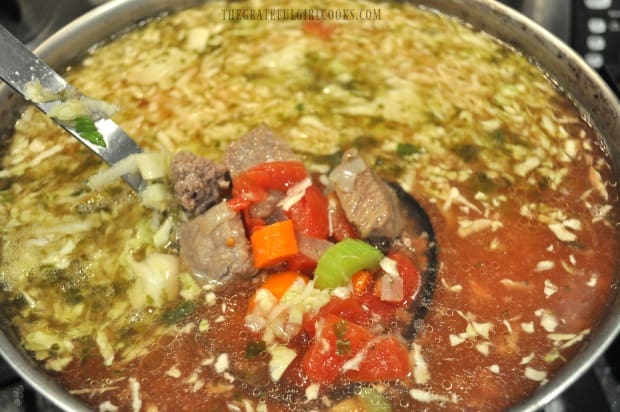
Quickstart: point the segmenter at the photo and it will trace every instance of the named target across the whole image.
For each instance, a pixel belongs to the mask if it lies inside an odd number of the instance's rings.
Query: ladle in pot
[[[64,103],[69,94],[74,98],[87,98],[71,86],[67,81],[33,53],[7,30],[0,25],[0,54],[3,58],[0,67],[0,78],[22,96],[27,98],[27,87],[33,80],[38,80],[44,90],[49,91],[58,98],[41,102],[28,100],[48,116],[53,108]],[[74,122],[66,121],[50,116],[53,120],[108,164],[112,165],[132,154],[140,153],[142,150],[120,126],[103,114],[97,113],[92,120],[97,130],[103,138],[104,144],[97,144],[86,138],[78,131]],[[427,252],[428,265],[422,276],[421,296],[410,310],[415,321],[424,317],[425,309],[432,297],[435,274],[437,266],[437,253],[433,230],[430,220],[421,205],[398,185],[394,183],[390,183],[411,219],[417,222],[421,231],[427,233],[429,245]],[[139,173],[123,175],[124,180],[138,193],[143,185],[143,180]],[[415,334],[415,324],[403,333],[409,339]]]
[[[33,53],[4,27],[0,26],[0,55],[2,59],[0,66],[0,78],[48,116],[53,108],[64,103],[69,95],[74,99],[88,99]],[[77,130],[75,122],[63,120],[51,116],[49,117],[87,147],[108,164],[112,165],[132,154],[141,153],[141,149],[121,127],[103,113],[95,113],[92,120],[103,139],[104,144],[97,144],[86,138]],[[427,233],[429,244],[427,255],[428,265],[423,274],[423,283],[421,287],[421,296],[416,301],[415,308],[409,308],[415,321],[424,317],[425,309],[432,297],[435,274],[437,266],[437,253],[432,225],[422,206],[412,197],[396,184],[390,183],[411,219],[416,220],[421,231]],[[40,103],[27,98],[27,89],[29,84],[37,79],[43,89],[56,97]],[[139,173],[123,175],[123,179],[136,191],[140,192],[144,182]],[[410,328],[404,332],[405,337],[411,338],[416,333],[413,323]]]
[[[108,164],[112,165],[132,154],[141,153],[141,149],[128,135],[121,127],[103,113],[93,113],[92,120],[104,143],[100,144],[94,143],[77,130],[76,125],[74,121],[61,120],[49,115],[51,110],[57,106],[65,103],[67,95],[76,100],[87,99],[61,76],[33,53],[4,27],[0,26],[0,55],[2,59],[0,63],[0,78],[16,91],[87,147]],[[27,89],[34,80],[39,80],[42,89],[56,97],[40,103],[27,98]],[[123,179],[138,193],[144,184],[140,174],[124,174]]]

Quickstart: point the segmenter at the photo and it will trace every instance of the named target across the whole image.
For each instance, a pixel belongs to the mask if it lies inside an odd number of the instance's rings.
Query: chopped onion
[[[143,206],[162,212],[167,209],[168,206],[172,200],[172,194],[168,188],[168,186],[162,183],[150,183],[140,192],[141,202]]]
[[[124,175],[136,173],[138,172],[138,167],[135,155],[130,155],[121,160],[108,168],[97,173],[89,178],[87,184],[93,190],[97,190],[114,181]]]
[[[364,162],[360,157],[357,157],[352,160],[344,162],[333,169],[329,176],[330,180],[340,188],[343,192],[350,192],[354,190],[355,181],[359,173],[363,172],[367,168]]]
[[[131,261],[131,267],[136,278],[134,283],[128,291],[128,295],[131,305],[136,309],[140,309],[149,304],[158,307],[163,305],[166,301],[170,301],[176,298],[179,292],[179,262],[178,257],[173,255],[160,253],[153,253],[141,262]]]
[[[389,274],[386,274],[380,277],[380,287],[381,293],[380,298],[382,301],[393,302],[399,302],[403,300],[404,296],[403,285],[403,281],[402,277],[398,276],[393,276]]]
[[[309,188],[312,184],[311,179],[307,177],[289,188],[286,195],[283,199],[278,202],[278,206],[280,206],[283,210],[287,211],[304,197],[307,188]]]
[[[298,244],[299,252],[313,260],[318,261],[319,259],[327,249],[333,245],[333,243],[326,240],[306,235],[301,233],[297,233],[296,236]]]
[[[138,169],[142,177],[146,180],[153,180],[165,177],[168,173],[169,164],[167,155],[163,153],[141,153],[135,155]]]

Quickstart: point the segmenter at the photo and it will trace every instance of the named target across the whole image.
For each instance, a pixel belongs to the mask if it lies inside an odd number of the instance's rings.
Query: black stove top
[[[620,97],[620,10],[620,0],[499,0],[528,16],[574,48],[593,68],[597,70]],[[560,396],[547,405],[541,412],[620,412],[620,337],[612,345],[594,366]],[[66,22],[77,16],[95,5],[103,3],[108,0],[2,0],[0,7],[0,23],[21,36],[23,41],[34,47]],[[0,412],[63,412],[31,388],[5,363],[0,360]],[[33,23],[38,29],[33,31]]]

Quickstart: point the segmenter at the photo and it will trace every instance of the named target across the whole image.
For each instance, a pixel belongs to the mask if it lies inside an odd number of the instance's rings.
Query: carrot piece
[[[297,272],[289,271],[270,274],[267,279],[261,287],[268,290],[279,300],[297,279],[302,279],[304,283],[308,283],[309,278]]]
[[[294,271],[286,271],[274,273],[269,275],[264,283],[259,288],[265,289],[272,293],[278,301],[297,279],[302,279],[304,283],[308,283],[310,279],[306,276]],[[248,306],[248,312],[252,312],[256,303],[256,293],[254,293],[250,299]]]
[[[369,271],[365,270],[361,270],[352,276],[352,282],[353,290],[357,296],[362,295],[366,293],[369,284],[372,279],[372,275]]]
[[[252,249],[254,257],[254,266],[259,269],[271,266],[287,258],[297,254],[299,252],[292,222],[291,220],[285,220],[269,225],[260,228],[253,232],[250,237]]]

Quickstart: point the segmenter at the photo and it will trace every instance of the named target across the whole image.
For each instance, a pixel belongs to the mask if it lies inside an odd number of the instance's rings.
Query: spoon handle
[[[0,24],[0,78],[21,95],[25,97],[26,89],[31,81],[38,79],[44,90],[62,95],[64,91],[77,92],[67,81],[33,53],[7,30]],[[51,117],[49,117],[91,150],[110,166],[130,155],[141,152],[140,147],[111,119],[104,117],[100,117],[93,122],[105,141],[105,146],[93,143],[80,135],[73,124]],[[135,191],[139,192],[143,182],[140,174],[127,174],[122,177]],[[54,106],[62,103],[60,95],[58,99],[41,103],[28,100],[47,115]]]

